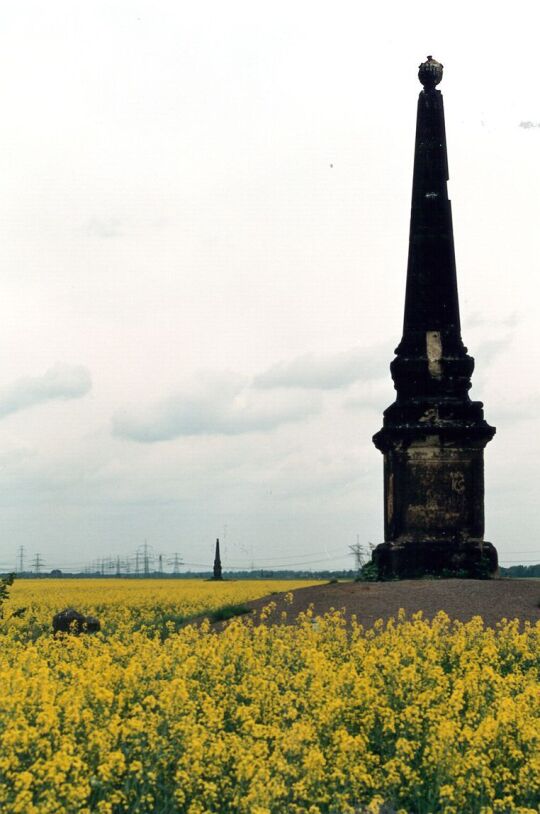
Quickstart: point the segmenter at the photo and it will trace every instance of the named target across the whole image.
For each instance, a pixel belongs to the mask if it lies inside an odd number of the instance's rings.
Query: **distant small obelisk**
[[[222,568],[220,556],[220,548],[219,538],[216,539],[215,554],[213,569],[213,580],[222,580]]]
[[[492,544],[484,541],[484,449],[496,431],[484,419],[482,403],[469,398],[474,361],[468,354],[461,337],[451,206],[447,193],[448,166],[442,93],[436,88],[443,76],[443,66],[430,56],[419,68],[419,80],[423,86],[418,103],[409,249],[403,335],[390,368],[396,391],[396,401],[384,411],[383,427],[372,439],[384,456],[385,542],[377,546],[372,557],[381,578],[418,577],[423,575],[485,577],[497,571],[497,553]]]

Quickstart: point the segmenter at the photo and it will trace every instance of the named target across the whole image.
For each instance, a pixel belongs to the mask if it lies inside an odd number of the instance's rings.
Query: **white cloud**
[[[202,378],[190,388],[174,394],[140,411],[125,411],[117,413],[113,419],[113,431],[115,435],[144,443],[170,440],[182,436],[207,435],[235,435],[252,432],[263,432],[272,430],[282,424],[302,420],[320,410],[320,402],[317,396],[294,393],[262,393],[252,389],[245,378],[232,374]]]
[[[0,389],[0,418],[33,406],[54,400],[66,400],[79,398],[87,394],[91,388],[91,380],[89,372],[84,366],[59,365],[49,368],[42,376],[21,378],[10,385]]]
[[[273,366],[255,378],[254,385],[260,388],[297,388],[331,390],[345,387],[359,380],[367,381],[381,378],[388,375],[388,348],[385,343],[366,348],[355,348],[347,351],[325,355],[311,353],[302,355],[288,362],[281,362]]]
[[[114,238],[122,235],[122,224],[119,218],[92,218],[88,223],[88,231],[92,236],[100,238]]]

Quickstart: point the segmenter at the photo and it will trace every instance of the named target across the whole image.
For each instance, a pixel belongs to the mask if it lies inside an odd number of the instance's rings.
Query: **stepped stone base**
[[[418,578],[431,575],[441,577],[460,577],[480,579],[487,579],[497,575],[498,559],[496,548],[488,542],[454,541],[435,541],[386,542],[379,545],[373,551],[372,560],[378,570],[379,578],[384,580]]]

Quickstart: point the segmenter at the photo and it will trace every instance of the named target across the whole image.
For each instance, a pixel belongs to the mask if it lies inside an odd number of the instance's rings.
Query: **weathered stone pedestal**
[[[409,578],[427,575],[485,578],[497,572],[497,553],[492,544],[484,541],[484,473],[483,450],[495,431],[482,420],[472,427],[454,420],[453,427],[437,428],[435,419],[429,414],[423,426],[414,425],[388,426],[392,418],[385,416],[385,426],[373,439],[384,455],[385,542],[375,549],[373,558],[381,578]],[[481,404],[469,402],[471,408],[481,410]]]
[[[486,579],[494,575],[497,570],[497,551],[490,542],[455,541],[410,541],[406,543],[389,542],[378,545],[373,553],[373,561],[377,568],[378,577],[383,580],[396,579],[411,579],[429,576]]]
[[[420,66],[419,77],[425,88],[419,96],[403,338],[390,368],[396,391],[396,400],[384,413],[383,427],[372,439],[384,456],[385,542],[374,549],[373,560],[381,578],[438,576],[488,577],[497,571],[496,549],[484,540],[484,449],[496,431],[484,420],[482,403],[470,401],[469,394],[474,363],[461,339],[451,208],[447,192],[448,175],[443,100],[436,86],[442,77],[442,66],[431,58]]]

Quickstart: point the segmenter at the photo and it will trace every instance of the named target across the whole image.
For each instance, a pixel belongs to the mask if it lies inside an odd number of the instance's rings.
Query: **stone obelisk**
[[[213,568],[213,580],[222,580],[222,567],[220,555],[220,548],[219,537],[216,541],[215,550],[215,554]]]
[[[496,549],[484,539],[484,449],[496,431],[484,420],[482,403],[469,399],[474,360],[468,354],[461,337],[451,206],[447,192],[448,168],[442,92],[436,89],[442,78],[443,66],[430,56],[419,68],[419,80],[423,86],[418,102],[408,263],[403,335],[390,368],[396,392],[396,401],[384,411],[383,427],[372,439],[384,456],[385,542],[377,546],[372,557],[381,578],[422,576],[427,574],[486,577],[497,571]]]

